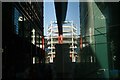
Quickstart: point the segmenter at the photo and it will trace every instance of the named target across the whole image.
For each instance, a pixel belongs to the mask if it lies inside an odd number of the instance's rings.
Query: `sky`
[[[66,20],[71,21],[73,21],[76,26],[77,30],[77,34],[80,35],[80,20],[79,7],[79,3],[77,2],[68,2],[68,3],[67,11]],[[47,30],[50,24],[50,21],[56,21],[56,15],[54,6],[54,2],[52,1],[50,2],[44,2],[44,35],[47,36]]]

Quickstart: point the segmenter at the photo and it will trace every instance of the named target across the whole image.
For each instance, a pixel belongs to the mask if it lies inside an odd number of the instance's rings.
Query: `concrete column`
[[[88,29],[86,30],[90,30],[91,29],[91,32],[93,32],[92,29],[93,31],[94,25],[94,20],[93,7],[92,3],[93,4],[92,2],[88,2],[88,21],[87,28],[90,28]],[[88,32],[87,34],[89,37],[89,33],[90,31],[86,31]]]
[[[56,55],[54,65],[55,66],[55,70],[57,78],[61,78],[59,79],[64,78],[71,78],[72,76],[72,63],[69,56],[69,44],[56,44],[55,47],[56,51],[55,49]]]

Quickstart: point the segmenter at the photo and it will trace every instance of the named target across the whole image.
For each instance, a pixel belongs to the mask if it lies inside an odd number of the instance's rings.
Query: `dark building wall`
[[[2,67],[3,72],[2,77],[5,78],[16,78],[20,77],[21,78],[25,78],[22,76],[16,76],[20,73],[24,73],[26,69],[30,68],[32,65],[32,60],[33,56],[38,56],[40,60],[41,59],[43,58],[42,52],[43,52],[41,48],[36,47],[36,43],[34,46],[31,42],[31,32],[33,28],[36,29],[36,34],[42,36],[43,34],[43,3],[34,3],[30,4],[25,2],[23,3],[4,2],[2,4],[2,47],[4,50],[2,57],[3,61],[2,62],[3,69]],[[30,8],[33,6],[36,12],[31,12],[34,10]],[[18,21],[19,17],[23,17],[20,19],[23,21]],[[17,11],[17,13],[15,13],[15,8]],[[17,21],[14,20],[16,19]],[[18,33],[17,31],[18,28]],[[27,14],[28,13],[30,14]],[[37,16],[39,17],[36,17]],[[33,18],[30,18],[31,17]]]
[[[109,4],[109,8],[111,13],[110,14],[110,21],[109,22],[111,23],[108,24],[109,34],[109,38],[108,39],[110,43],[110,52],[112,56],[112,58],[116,58],[111,60],[113,60],[114,67],[113,65],[114,70],[115,69],[120,70],[120,66],[117,64],[120,63],[120,53],[119,55],[120,49],[119,50],[120,45],[120,41],[119,43],[120,39],[118,37],[120,33],[120,23],[119,18],[120,20],[120,14],[119,16],[120,12],[120,9],[119,11],[120,5],[119,1],[118,3],[111,3]]]

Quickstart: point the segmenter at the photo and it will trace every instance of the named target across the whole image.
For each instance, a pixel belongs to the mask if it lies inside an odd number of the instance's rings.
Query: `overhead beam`
[[[68,4],[67,0],[65,1],[67,2],[56,2],[56,0],[54,0],[55,8],[57,21],[58,28],[59,36],[63,34],[62,26],[64,21],[65,21],[67,10],[67,4]]]

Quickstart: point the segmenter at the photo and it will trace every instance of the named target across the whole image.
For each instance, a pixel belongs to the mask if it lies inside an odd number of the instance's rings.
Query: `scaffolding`
[[[70,48],[69,54],[72,62],[76,62],[77,52],[76,53],[77,43],[77,32],[76,34],[77,30],[76,27],[73,23],[73,21],[64,21],[63,26],[63,44],[67,44],[66,43],[70,45],[69,50]],[[55,44],[59,44],[58,38],[59,38],[58,34],[58,30],[57,21],[51,21],[50,26],[48,28],[48,40],[47,38],[48,42],[47,43],[49,51],[48,54],[48,58],[50,63],[53,63],[54,62],[55,54]]]

